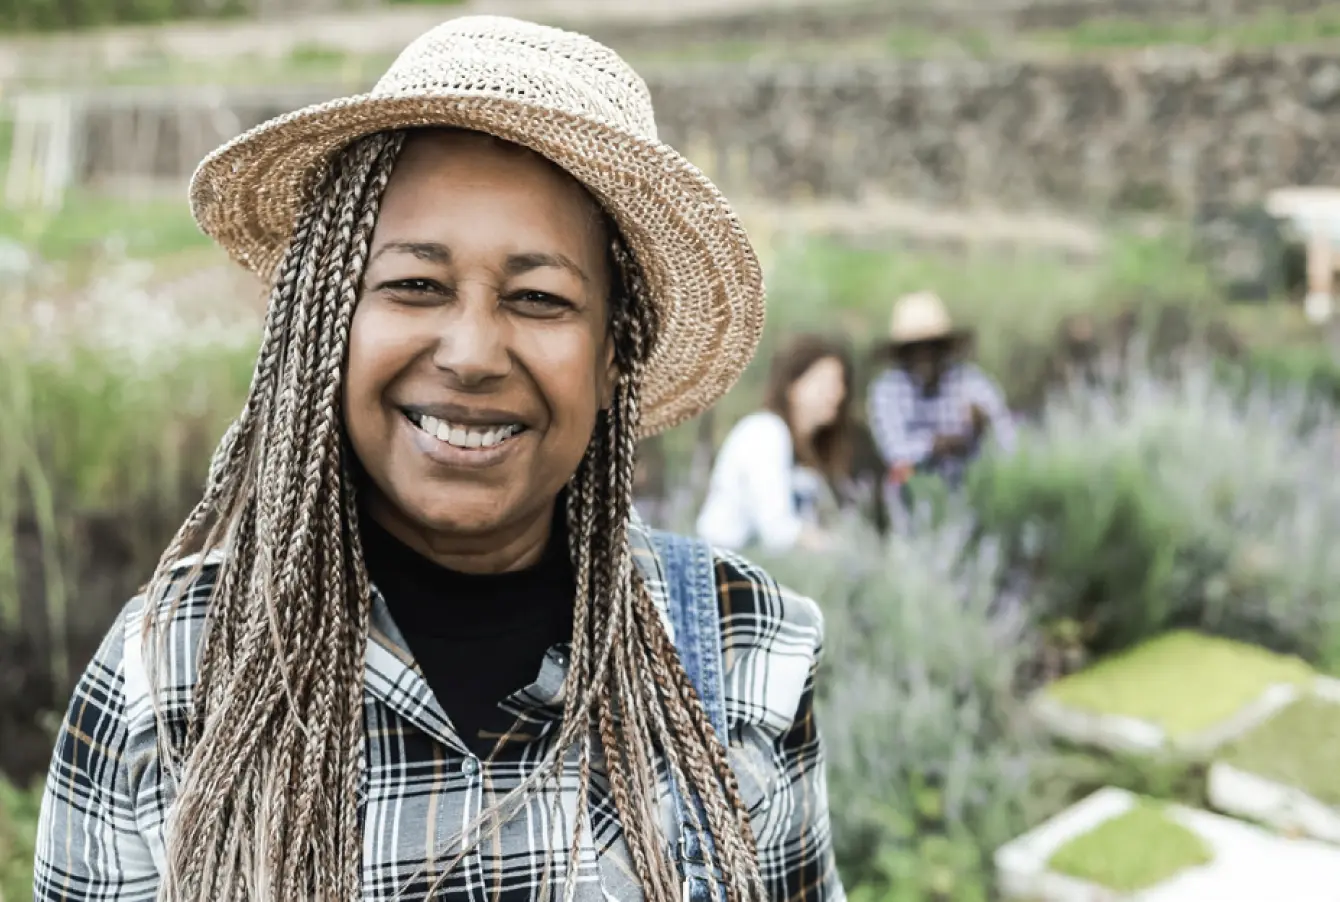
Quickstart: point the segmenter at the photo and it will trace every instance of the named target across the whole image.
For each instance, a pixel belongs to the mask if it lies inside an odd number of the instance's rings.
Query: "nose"
[[[461,286],[455,303],[449,305],[433,356],[433,363],[439,370],[448,375],[463,389],[483,388],[506,377],[511,371],[512,362],[509,350],[508,326],[493,291],[477,286]]]

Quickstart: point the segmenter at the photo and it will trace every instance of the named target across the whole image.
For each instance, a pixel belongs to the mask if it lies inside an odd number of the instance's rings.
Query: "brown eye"
[[[515,305],[538,311],[558,312],[564,310],[573,308],[573,304],[564,298],[542,291],[527,290],[514,293],[506,298],[509,302]]]

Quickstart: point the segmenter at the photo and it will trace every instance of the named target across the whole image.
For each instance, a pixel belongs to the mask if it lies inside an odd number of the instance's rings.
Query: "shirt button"
[[[469,776],[475,775],[479,769],[479,760],[472,756],[465,758],[461,765],[461,770],[464,775]]]

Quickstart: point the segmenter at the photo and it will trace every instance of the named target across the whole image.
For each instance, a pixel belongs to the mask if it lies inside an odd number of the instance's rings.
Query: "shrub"
[[[35,835],[41,797],[40,785],[30,790],[20,790],[0,778],[0,899],[26,899],[31,897],[33,883],[32,868],[35,851]]]
[[[825,559],[802,555],[767,562],[777,579],[819,600],[826,617],[825,673],[820,684],[819,715],[829,754],[830,803],[839,862],[853,899],[906,900],[987,899],[991,851],[1032,823],[1037,812],[1030,785],[1043,750],[1018,706],[1012,683],[1026,651],[1029,630],[1018,609],[999,598],[996,556],[989,546],[968,547],[971,521],[965,510],[951,509],[937,529],[891,539],[886,546],[858,531],[848,536],[841,556]]]
[[[1337,664],[1336,610],[1329,596],[1340,574],[1340,559],[1331,553],[1331,537],[1340,525],[1340,486],[1331,477],[1336,455],[1334,415],[1316,407],[1306,389],[1255,384],[1245,389],[1224,384],[1208,359],[1190,355],[1161,376],[1132,365],[1122,374],[1053,398],[1038,428],[1022,434],[1019,454],[983,461],[970,478],[970,493],[981,519],[981,531],[1000,540],[1009,564],[1028,573],[1034,582],[1032,602],[1040,619],[1073,618],[1086,624],[1097,649],[1122,648],[1171,626],[1190,626],[1298,654],[1314,662]]]

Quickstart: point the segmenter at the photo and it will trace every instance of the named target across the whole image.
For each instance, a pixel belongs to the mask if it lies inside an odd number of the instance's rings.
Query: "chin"
[[[461,535],[484,534],[497,530],[517,515],[517,505],[508,493],[483,487],[473,490],[454,487],[448,493],[432,493],[437,497],[412,499],[406,498],[397,507],[406,512],[422,527],[436,533]]]

